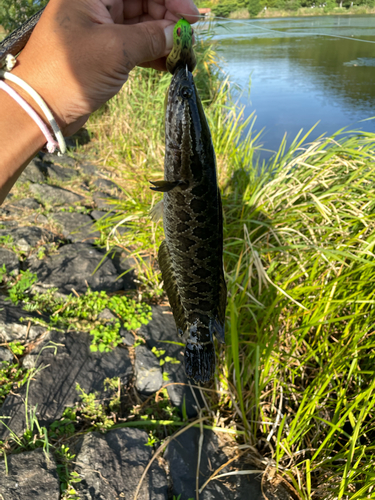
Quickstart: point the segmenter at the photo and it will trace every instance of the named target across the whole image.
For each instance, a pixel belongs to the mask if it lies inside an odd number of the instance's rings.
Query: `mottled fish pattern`
[[[155,182],[153,189],[164,192],[163,215],[165,238],[160,247],[158,257],[166,292],[173,312],[179,334],[186,336],[185,361],[186,374],[195,381],[204,383],[210,380],[215,370],[215,354],[213,334],[220,342],[224,342],[224,323],[227,293],[223,270],[223,225],[221,199],[217,181],[216,160],[210,132],[200,99],[195,86],[192,74],[187,68],[177,67],[169,89],[165,121],[166,141],[164,180]]]

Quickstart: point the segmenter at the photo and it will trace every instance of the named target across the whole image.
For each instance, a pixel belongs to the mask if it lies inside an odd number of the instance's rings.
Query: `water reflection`
[[[331,134],[344,127],[375,132],[375,121],[360,121],[375,115],[375,43],[365,43],[355,39],[375,42],[375,15],[362,16],[273,19],[245,21],[224,21],[222,26],[216,27],[214,39],[218,42],[218,51],[226,62],[226,69],[233,80],[245,90],[251,78],[251,93],[244,92],[239,101],[246,106],[247,115],[255,110],[257,116],[256,129],[266,128],[262,138],[265,149],[277,150],[285,131],[291,139],[302,128],[306,131],[320,120],[310,139],[325,133]],[[350,39],[345,39],[317,36],[315,33],[339,35]]]

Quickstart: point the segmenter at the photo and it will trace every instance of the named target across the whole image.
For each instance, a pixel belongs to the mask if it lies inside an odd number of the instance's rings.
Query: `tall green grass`
[[[201,90],[217,156],[225,219],[224,261],[228,286],[227,346],[218,350],[219,364],[215,381],[216,391],[207,399],[219,422],[232,430],[256,448],[266,464],[291,484],[301,498],[344,499],[372,498],[374,494],[375,422],[374,331],[375,229],[375,134],[358,134],[344,137],[340,134],[305,145],[308,137],[297,137],[289,149],[282,143],[277,154],[267,165],[259,166],[254,158],[257,137],[252,132],[252,117],[245,121],[240,110],[230,102],[230,82],[219,76],[217,61],[210,45],[201,44],[196,81]],[[112,218],[98,223],[108,232],[107,247],[119,246],[134,256],[139,270],[139,293],[159,301],[163,292],[155,254],[163,238],[161,223],[154,225],[147,212],[161,197],[150,191],[148,181],[162,178],[164,149],[163,100],[171,77],[138,69],[120,94],[89,123],[97,150],[107,167],[112,168],[124,190],[124,198],[115,205],[118,210]],[[125,224],[129,230],[121,235],[115,228]]]

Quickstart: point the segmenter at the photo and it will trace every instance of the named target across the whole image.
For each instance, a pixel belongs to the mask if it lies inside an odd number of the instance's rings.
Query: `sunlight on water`
[[[330,134],[344,127],[375,132],[375,121],[362,121],[375,115],[375,44],[353,40],[358,39],[375,42],[375,15],[359,16],[333,16],[306,18],[242,20],[220,21],[215,27],[214,40],[220,55],[225,61],[225,68],[232,80],[243,89],[242,94],[234,94],[245,107],[247,116],[254,111],[257,115],[256,130],[264,129],[262,140],[264,148],[276,151],[285,132],[292,139],[302,127],[306,131],[319,122],[311,137],[312,140],[322,134]],[[248,85],[251,80],[251,90],[249,96]],[[348,39],[336,38],[338,35]],[[264,152],[263,157],[270,156]],[[320,35],[336,35],[334,37]]]

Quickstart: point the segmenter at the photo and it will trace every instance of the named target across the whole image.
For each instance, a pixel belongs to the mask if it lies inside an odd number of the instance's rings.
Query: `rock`
[[[56,468],[56,464],[52,454],[48,454],[48,460],[42,449],[38,449],[28,452],[7,456],[8,472],[6,476],[6,469],[4,461],[0,461],[0,498],[12,500],[59,500],[60,496],[60,483]]]
[[[55,186],[44,184],[45,185],[38,184],[34,184],[30,186],[30,190],[34,195],[38,196],[43,203],[49,203],[53,205],[60,206],[66,204],[71,205],[78,202],[83,200],[84,197],[71,191]]]
[[[135,350],[135,374],[136,378],[135,387],[142,394],[147,395],[151,395],[162,387],[163,381],[162,371],[159,360],[146,346],[137,346]]]
[[[122,327],[120,330],[119,334],[123,339],[123,344],[129,346],[133,346],[135,342],[135,338],[133,334],[128,330],[126,328]]]
[[[49,242],[54,241],[55,237],[53,233],[44,229],[37,227],[28,227],[24,226],[9,230],[0,230],[0,236],[9,235],[13,238],[13,242],[20,251],[27,253],[32,249],[30,248],[36,247],[39,243],[44,242]]]
[[[39,325],[33,325],[28,329],[28,321],[21,322],[20,318],[30,317],[40,319],[47,319],[46,317],[38,315],[37,313],[28,312],[23,310],[22,307],[14,305],[10,300],[6,300],[5,296],[0,296],[0,343],[21,340],[25,340],[27,331],[28,331],[27,339],[34,340],[47,330],[44,327]]]
[[[195,482],[200,432],[198,428],[191,428],[173,440],[167,447],[164,456],[170,467],[170,476],[172,484],[172,490],[171,494],[177,497],[182,491],[185,499],[196,498],[195,487]],[[203,491],[199,496],[200,500],[243,500],[264,500],[261,488],[261,480],[260,475],[250,474],[248,475],[235,475],[210,481]],[[204,429],[204,438],[201,457],[199,486],[201,487],[214,471],[227,462],[233,455],[234,451],[230,440]],[[257,469],[248,465],[244,467],[239,459],[221,470],[221,474],[239,469]]]
[[[169,383],[177,383],[180,385],[167,385],[167,391],[173,405],[179,408],[181,413],[185,401],[186,412],[188,417],[191,418],[197,415],[196,402],[191,389],[188,383],[188,379],[185,373],[183,352],[185,347],[161,341],[183,342],[183,340],[178,336],[174,319],[169,307],[154,306],[152,309],[152,319],[147,325],[143,325],[138,333],[145,338],[147,346],[151,349],[155,347],[159,350],[165,350],[164,358],[168,356],[181,362],[177,365],[170,362],[165,363],[162,368],[168,375]],[[193,389],[200,406],[204,406],[200,393],[197,389]]]
[[[28,400],[28,406],[30,410],[37,405],[37,415],[40,426],[44,426],[60,418],[66,406],[72,406],[81,399],[76,389],[77,382],[87,394],[98,391],[100,395],[104,395],[104,380],[108,378],[119,377],[122,384],[128,384],[132,375],[132,367],[129,355],[126,349],[118,347],[111,352],[97,353],[90,352],[91,336],[87,333],[69,332],[64,335],[60,332],[51,332],[46,339],[24,358],[23,364],[26,368],[48,366],[33,377],[29,387]],[[7,425],[18,435],[25,430],[25,413],[23,399],[26,393],[26,386],[22,386],[18,396],[12,394],[8,395],[0,411],[3,416],[10,416],[6,421]],[[51,342],[59,344],[55,356],[53,348],[42,349]],[[9,433],[0,422],[0,440]]]
[[[133,499],[140,478],[152,455],[152,448],[145,446],[149,437],[146,432],[138,429],[122,428],[103,434],[96,432],[84,435],[80,450],[76,458],[77,470],[83,480],[75,486],[81,500],[106,500],[123,498],[127,500]],[[168,500],[168,486],[165,472],[155,460],[143,482],[139,495],[137,500]]]
[[[67,240],[73,242],[92,242],[96,239],[100,238],[100,231],[95,231],[93,220],[87,215],[75,212],[71,213],[67,212],[52,213],[52,217],[62,228],[62,233]]]
[[[12,251],[5,248],[0,248],[0,269],[5,263],[5,267],[7,271],[7,273],[13,272],[13,274],[18,275],[20,267],[19,260],[16,254]]]
[[[124,280],[125,285],[124,286],[125,289],[136,289],[136,284],[135,280],[136,278],[136,271],[135,271],[137,264],[136,260],[132,257],[129,257],[129,253],[125,251],[119,247],[114,247],[108,255],[108,258],[110,258],[117,270]]]
[[[53,163],[51,164],[56,164],[63,165],[63,166],[67,165],[74,168],[76,164],[76,160],[73,158],[67,155],[63,155],[59,156],[54,154],[47,153],[43,153],[43,161]]]
[[[88,162],[85,162],[79,165],[79,169],[85,174],[89,175],[93,175],[97,173],[97,170],[98,172],[97,166],[92,163]]]
[[[41,206],[35,199],[36,198],[25,198],[19,200],[15,202],[12,202],[10,206],[17,209],[24,210],[24,209],[35,210],[36,210],[42,207]]]
[[[114,193],[116,194],[121,192],[121,189],[114,182],[104,178],[98,178],[92,183],[98,188],[99,188],[102,192],[110,194]]]
[[[30,271],[37,273],[39,283],[52,286],[58,288],[61,293],[68,294],[72,293],[73,288],[80,294],[85,293],[87,289],[86,281],[93,291],[98,291],[103,290],[113,292],[123,289],[126,282],[123,278],[118,278],[119,275],[114,265],[109,258],[104,258],[105,254],[89,245],[81,243],[63,245],[56,254],[51,254],[42,260],[28,259],[27,261]],[[102,261],[100,268],[96,269]]]
[[[90,214],[91,217],[96,220],[99,220],[103,218],[103,220],[104,220],[114,215],[114,213],[102,211],[97,210],[93,210]]]
[[[48,224],[49,221],[48,221],[47,217],[41,214],[35,213],[37,214],[34,214],[25,218],[25,221],[34,224]]]
[[[116,208],[116,200],[118,200],[118,197],[114,196],[109,196],[108,194],[101,192],[97,192],[93,194],[93,199],[96,205],[99,210],[110,211],[115,210]]]
[[[114,315],[110,309],[106,308],[98,315],[98,319],[108,320],[106,321],[109,322],[113,322],[117,320],[118,319],[117,316]]]
[[[46,165],[41,161],[37,158],[34,158],[27,166],[19,178],[17,182],[21,183],[28,182],[37,183],[44,182],[46,177]]]
[[[58,165],[52,164],[47,167],[47,176],[50,178],[54,180],[60,181],[62,182],[67,181],[78,175],[78,173],[75,169],[64,167],[62,167]]]
[[[12,361],[14,357],[12,353],[9,349],[7,349],[4,347],[0,347],[0,368],[1,366],[1,362],[3,361],[7,361],[11,362]]]

